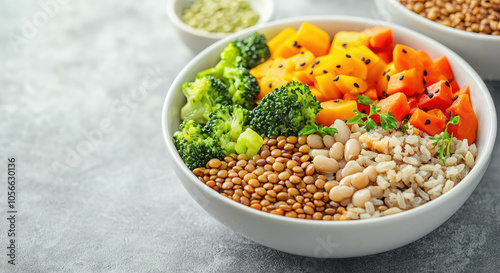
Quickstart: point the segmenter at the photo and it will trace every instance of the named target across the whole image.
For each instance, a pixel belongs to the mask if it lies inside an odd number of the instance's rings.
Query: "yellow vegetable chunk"
[[[354,94],[359,94],[365,92],[368,86],[365,80],[362,79],[357,77],[344,75],[338,75],[334,80],[335,85],[336,85],[341,92],[345,94],[349,93]]]

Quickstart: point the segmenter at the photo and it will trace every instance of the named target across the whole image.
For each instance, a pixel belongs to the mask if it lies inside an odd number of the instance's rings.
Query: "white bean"
[[[342,159],[343,157],[344,149],[344,145],[340,142],[335,142],[331,147],[329,151],[329,154],[330,158],[333,158],[338,161]]]
[[[307,144],[311,147],[309,148],[316,149],[320,149],[324,147],[323,140],[320,135],[315,134],[311,134],[307,136]]]
[[[372,197],[377,198],[377,199],[382,198],[384,193],[382,189],[378,186],[370,186],[367,188],[370,192]]]
[[[349,176],[342,178],[342,179],[339,183],[340,186],[350,186],[351,184],[351,176]]]
[[[349,161],[345,166],[343,169],[342,173],[342,177],[344,177],[363,171],[363,169],[359,164],[358,162],[354,161]]]
[[[352,204],[357,207],[364,207],[366,202],[367,202],[370,200],[371,196],[370,190],[366,189],[362,189],[355,192],[352,197]]]
[[[369,183],[369,180],[368,175],[362,172],[361,172],[349,176],[347,177],[351,177],[350,181],[352,186],[353,186],[357,189],[362,189],[366,187]]]
[[[336,186],[331,189],[329,193],[330,200],[337,202],[341,201],[352,196],[354,192],[354,191],[351,187],[347,186]]]
[[[338,162],[334,159],[333,158],[329,158],[323,155],[319,155],[315,157],[314,156],[313,163],[314,165],[317,170],[323,173],[334,173],[338,171],[339,170],[339,166]]]
[[[367,167],[362,171],[368,176],[368,177],[371,182],[375,182],[377,178],[378,173],[375,166],[371,165]]]
[[[328,148],[332,147],[332,146],[335,142],[334,137],[328,134],[323,137],[323,141],[324,145]]]
[[[338,119],[329,127],[335,128],[339,131],[334,136],[335,141],[340,142],[344,144],[349,140],[351,132],[349,128],[345,123],[344,121]]]
[[[353,160],[357,158],[361,151],[361,147],[357,139],[350,139],[346,142],[344,152],[344,157],[346,160],[347,161]]]
[[[328,157],[329,155],[329,150],[323,149],[310,149],[309,151],[309,155],[313,158],[314,158],[319,155],[324,155],[322,156]]]

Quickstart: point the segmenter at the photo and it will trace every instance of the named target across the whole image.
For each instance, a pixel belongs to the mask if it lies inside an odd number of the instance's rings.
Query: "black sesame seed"
[[[340,65],[336,65],[337,68],[340,68],[342,66]]]
[[[407,120],[411,119],[410,118],[410,115],[408,114],[406,115],[405,115],[404,119]]]
[[[404,79],[404,75],[401,75],[399,78],[399,80],[403,80]]]
[[[313,73],[312,69],[309,73],[311,76]]]
[[[348,44],[344,43],[341,45],[345,48],[347,45]]]
[[[280,63],[279,68],[282,68],[283,66],[283,64],[281,64]]]
[[[334,79],[333,81],[335,82],[339,80],[339,76],[337,75]]]
[[[425,87],[424,92],[427,96],[428,93],[428,91],[427,87]]]
[[[335,104],[336,103],[340,101],[337,99],[334,100]]]
[[[433,93],[438,94],[440,91],[440,89],[438,89]]]
[[[450,85],[448,81],[445,81],[445,85],[448,87],[450,87]]]
[[[301,48],[303,46],[299,45],[298,44],[297,48]]]
[[[361,59],[363,61],[365,61],[365,57],[362,56]]]
[[[365,64],[369,64],[371,61],[372,60],[368,59],[365,61]]]
[[[327,70],[323,70],[324,75],[325,74],[329,72]]]
[[[386,77],[386,78],[389,82],[390,78],[390,75],[387,74]]]
[[[423,80],[423,84],[426,85],[428,84],[426,82],[424,78]]]
[[[389,96],[386,91],[383,91],[382,93],[384,97],[388,97]]]
[[[427,76],[427,71],[425,69],[423,72],[424,77],[425,76]]]
[[[452,112],[450,110],[449,113],[448,113],[450,117],[452,116]]]
[[[272,83],[270,83],[268,84],[269,88],[272,88]]]
[[[299,65],[302,66],[303,66],[307,63],[303,62]]]
[[[407,52],[403,47],[402,52],[406,54]]]
[[[293,41],[293,44],[291,45],[296,46],[297,45],[297,41]]]
[[[302,51],[301,50],[300,54],[304,54],[306,52]]]
[[[351,55],[348,54],[344,55],[348,58],[351,58]]]
[[[357,88],[359,88],[359,84],[358,83],[354,83],[354,86]]]
[[[364,109],[363,108],[361,112],[364,114],[366,114],[366,110]]]
[[[427,125],[431,124],[431,122],[428,118],[425,122],[425,125]]]
[[[316,60],[314,64],[319,64],[320,62],[320,60]]]
[[[385,76],[387,73],[385,70],[382,75]]]
[[[453,98],[452,99],[454,102],[457,98],[458,100],[458,95],[457,95]]]
[[[428,93],[429,98],[433,98],[434,94],[432,93]]]

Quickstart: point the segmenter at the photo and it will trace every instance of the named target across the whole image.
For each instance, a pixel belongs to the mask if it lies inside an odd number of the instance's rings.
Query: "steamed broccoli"
[[[173,136],[174,144],[179,154],[189,169],[193,170],[198,167],[204,167],[210,159],[215,158],[223,159],[224,155],[220,146],[215,140],[202,131],[202,125],[195,123],[192,119],[187,119],[182,122],[178,131]]]
[[[246,125],[248,121],[249,111],[241,106],[239,105],[231,105],[227,106],[223,106],[219,107],[212,112],[209,120],[203,129],[204,132],[217,141],[222,148],[225,155],[228,155],[236,153],[236,144],[240,136],[247,127]]]
[[[189,119],[193,119],[196,123],[205,124],[209,118],[209,114],[215,109],[217,105],[226,105],[232,103],[227,87],[219,80],[211,76],[207,76],[198,78],[193,82],[187,82],[182,85],[182,91],[187,99],[187,103],[181,108],[181,118],[184,120]]]
[[[250,127],[262,136],[297,135],[302,129],[306,125],[315,123],[315,119],[317,114],[321,108],[320,104],[315,97],[312,95],[308,86],[297,82],[293,82],[275,90],[264,97],[258,106],[253,109],[250,115]]]
[[[237,154],[246,154],[249,159],[259,152],[260,149],[263,144],[263,139],[258,133],[254,131],[250,128],[248,128],[242,133],[241,133],[237,140],[235,148]]]
[[[253,109],[254,100],[260,91],[260,87],[256,78],[250,74],[250,72],[245,68],[241,66],[236,67],[226,67],[224,70],[223,75],[221,79],[228,87],[228,91],[232,98],[233,104],[237,104],[249,109]]]

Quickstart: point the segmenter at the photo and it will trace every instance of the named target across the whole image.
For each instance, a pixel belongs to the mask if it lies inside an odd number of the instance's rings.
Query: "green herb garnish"
[[[309,135],[314,133],[318,133],[322,136],[329,134],[333,136],[337,133],[338,133],[338,130],[336,128],[332,128],[321,125],[314,124],[310,124],[305,126],[304,126],[302,130],[299,132],[299,136],[304,135]]]
[[[381,108],[376,106],[376,101],[371,105],[369,114],[362,113],[357,110],[352,110],[357,114],[346,122],[349,124],[360,124],[368,131],[370,131],[378,126],[376,122],[370,117],[373,115],[379,115],[380,119],[380,123],[381,127],[385,130],[392,129],[397,129],[397,120],[393,116],[392,112],[380,113]]]
[[[410,129],[409,116],[408,116],[404,118],[401,125],[398,129],[399,130],[407,134],[408,134],[408,130]]]
[[[453,125],[457,125],[459,122],[459,116],[457,115],[453,117],[447,122],[445,129],[442,134],[438,137],[430,137],[428,138],[435,141],[431,144],[437,147],[439,144],[439,142],[441,142],[440,146],[437,153],[438,153],[439,158],[442,160],[443,164],[446,164],[446,160],[450,155],[450,149],[452,141],[453,135],[448,133],[448,127],[450,124]]]
[[[354,96],[358,98],[357,102],[361,104],[367,106],[365,105],[369,105],[373,103],[373,100],[367,96],[365,95],[356,95]]]

